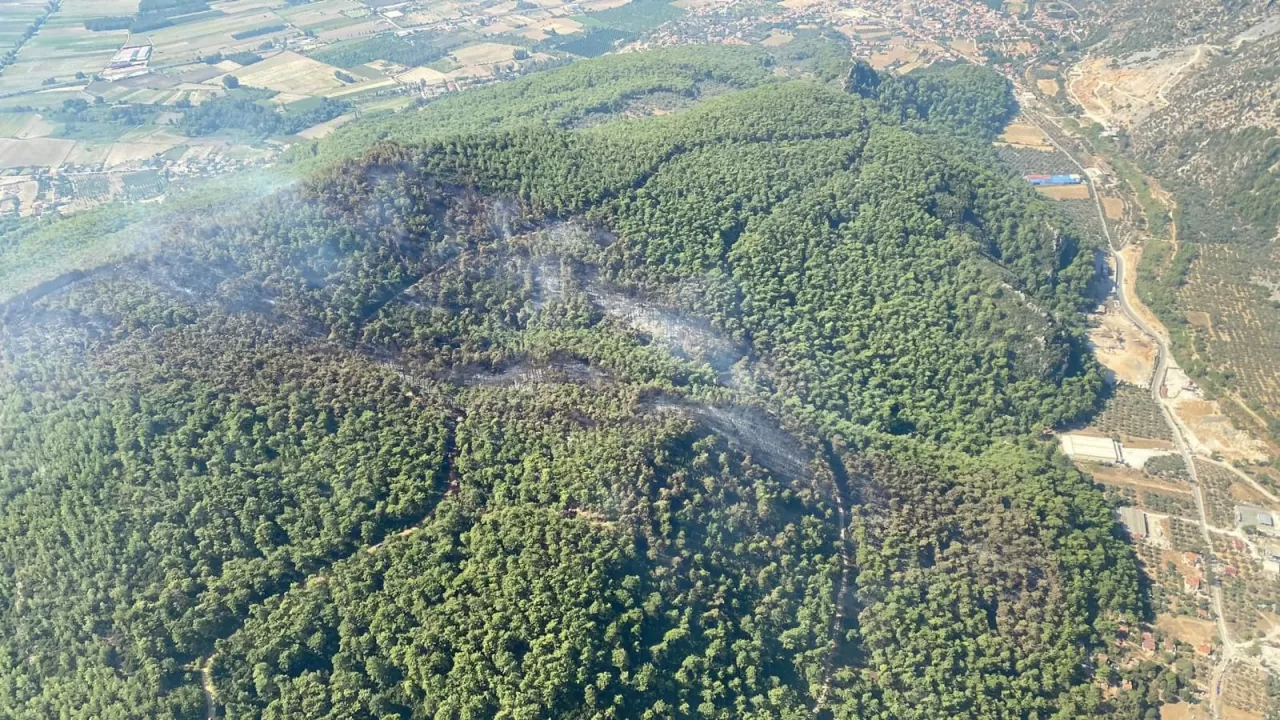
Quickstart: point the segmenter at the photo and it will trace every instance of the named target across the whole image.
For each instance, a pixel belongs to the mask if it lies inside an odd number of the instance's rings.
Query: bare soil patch
[[[1184,702],[1163,704],[1160,708],[1160,720],[1206,720],[1208,716],[1203,707],[1199,705],[1194,705]]]
[[[492,64],[513,61],[517,46],[495,43],[480,43],[456,50],[452,55],[457,64],[464,66]]]
[[[1060,87],[1058,81],[1055,79],[1041,79],[1036,81],[1037,86],[1040,92],[1051,97],[1057,96],[1060,92]]]
[[[1176,82],[1180,72],[1196,55],[1195,48],[1184,48],[1154,59],[1142,61],[1128,61],[1124,58],[1098,57],[1085,60],[1072,69],[1071,90],[1084,108],[1087,114],[1105,125],[1131,127],[1167,104],[1160,93],[1172,82]]]
[[[236,74],[241,83],[248,86],[265,88],[282,92],[290,92],[318,96],[342,87],[343,83],[334,76],[336,68],[290,51],[286,51],[241,70]]]
[[[436,85],[445,84],[448,80],[448,75],[438,70],[427,67],[417,67],[397,76],[396,80],[402,83],[407,84],[421,82],[428,85]]]
[[[113,144],[110,151],[104,160],[105,165],[109,167],[119,166],[142,161],[152,158],[156,154],[163,153],[185,141],[185,138],[176,138],[162,142],[122,142]]]
[[[774,30],[760,43],[766,47],[776,47],[785,45],[789,43],[794,39],[794,35],[786,31]]]
[[[334,118],[328,121],[317,124],[298,133],[299,136],[308,139],[320,139],[330,134],[335,130],[354,118],[354,113],[348,113]]]
[[[1103,196],[1101,199],[1106,217],[1110,220],[1119,220],[1123,218],[1124,210],[1124,203],[1122,199],[1108,196]]]
[[[1156,626],[1180,641],[1196,646],[1213,643],[1217,637],[1217,629],[1214,622],[1186,616],[1174,616],[1163,614],[1157,617]]]
[[[1218,453],[1229,460],[1238,459],[1255,462],[1265,460],[1267,456],[1265,445],[1247,433],[1237,428],[1229,417],[1223,414],[1217,401],[1186,398],[1175,402],[1174,410],[1179,419],[1201,445],[1211,453]]]
[[[1249,485],[1243,482],[1235,482],[1229,488],[1229,493],[1232,498],[1240,502],[1261,506],[1267,506],[1270,500],[1265,496]]]
[[[37,166],[55,168],[61,165],[77,143],[73,140],[49,138],[14,139],[0,138],[0,167],[18,167]]]
[[[1090,198],[1088,186],[1084,183],[1076,185],[1050,186],[1041,186],[1036,188],[1040,193],[1054,200],[1086,200]]]
[[[1039,150],[1051,153],[1054,149],[1046,135],[1036,126],[1025,122],[1015,121],[1010,123],[998,137],[999,141],[1015,147]]]
[[[1136,437],[1122,434],[1122,444],[1125,450],[1171,450],[1176,449],[1173,443],[1164,440]]]
[[[1186,314],[1187,320],[1190,324],[1208,329],[1212,332],[1212,318],[1207,312],[1199,311],[1188,311]]]
[[[1190,487],[1148,477],[1140,471],[1126,468],[1102,466],[1089,466],[1087,470],[1098,482],[1108,485],[1135,487],[1173,495],[1177,495],[1190,497],[1193,493]]]
[[[1136,325],[1121,313],[1109,307],[1107,312],[1097,317],[1099,324],[1089,330],[1089,338],[1094,348],[1095,355],[1105,368],[1113,373],[1118,380],[1142,387],[1149,387],[1155,363],[1156,347],[1146,335],[1142,333]]]
[[[890,48],[886,51],[873,53],[868,61],[877,71],[888,69],[895,65],[915,62],[919,56],[918,52],[912,47],[906,39],[899,37],[894,37],[890,42]]]

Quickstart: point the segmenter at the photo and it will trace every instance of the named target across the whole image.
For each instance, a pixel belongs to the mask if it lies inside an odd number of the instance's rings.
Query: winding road
[[[1160,389],[1164,383],[1169,369],[1171,353],[1163,335],[1155,330],[1133,307],[1133,301],[1128,295],[1125,279],[1126,267],[1124,257],[1115,246],[1101,201],[1101,195],[1093,179],[1074,155],[1059,143],[1052,133],[1045,130],[1043,116],[1024,109],[1024,115],[1043,132],[1053,146],[1070,159],[1088,180],[1107,244],[1107,249],[1114,262],[1114,291],[1120,311],[1156,346],[1156,362],[1150,384],[1151,396],[1170,430],[1193,485],[1193,494],[1199,519],[1199,525],[1206,547],[1205,558],[1210,567],[1216,565],[1213,553],[1213,544],[1203,494],[1196,467],[1195,456],[1175,415],[1168,399],[1161,396]],[[1222,679],[1231,663],[1242,657],[1240,647],[1232,640],[1225,621],[1221,586],[1214,582],[1211,586],[1211,599],[1221,646],[1221,655],[1213,670],[1209,685],[1210,708],[1215,719],[1223,717],[1220,691]],[[1062,131],[1055,123],[1053,128]]]

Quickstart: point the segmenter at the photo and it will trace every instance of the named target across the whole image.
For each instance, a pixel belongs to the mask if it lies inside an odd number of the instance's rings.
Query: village
[[[903,73],[940,61],[1007,62],[1035,53],[1047,32],[1018,18],[1032,11],[1020,5],[1005,13],[975,0],[939,3],[844,0],[785,0],[778,4],[757,3],[754,14],[741,12],[742,3],[719,0],[679,0],[669,4],[652,0],[519,0],[440,3],[330,0],[295,5],[255,0],[187,3],[143,34],[105,22],[152,16],[148,0],[121,0],[106,9],[85,0],[66,0],[0,75],[0,211],[22,216],[75,211],[111,199],[146,199],[148,188],[160,195],[169,182],[220,175],[270,163],[290,146],[319,139],[362,114],[393,112],[446,94],[506,80],[538,68],[604,52],[686,43],[786,45],[798,31],[828,29],[845,38],[855,55],[879,70]],[[227,96],[234,88],[261,89],[276,112],[303,113],[322,100],[342,104],[343,112],[295,132],[247,140],[233,135],[189,136],[176,127],[184,109]],[[66,103],[79,101],[110,106],[141,105],[152,111],[141,125],[116,127],[70,123],[57,116]],[[1034,18],[1053,23],[1052,14],[1036,7]],[[109,10],[112,18],[93,17]]]

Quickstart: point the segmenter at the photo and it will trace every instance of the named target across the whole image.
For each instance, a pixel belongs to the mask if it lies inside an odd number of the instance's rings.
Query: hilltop
[[[0,426],[0,712],[6,716],[289,717],[847,717],[1136,717],[1156,703],[1137,693],[1100,694],[1090,664],[1119,624],[1144,615],[1135,566],[1101,493],[1043,439],[1043,430],[1091,414],[1099,401],[1103,374],[1085,349],[1083,317],[1094,272],[1094,246],[1029,188],[999,169],[986,147],[1014,108],[1008,83],[989,72],[955,67],[857,94],[810,81],[778,79],[762,52],[678,49],[592,60],[337,133],[298,162],[310,168],[298,183],[238,208],[177,218],[157,241],[18,296],[4,307]],[[634,112],[676,96],[683,100],[666,115]]]

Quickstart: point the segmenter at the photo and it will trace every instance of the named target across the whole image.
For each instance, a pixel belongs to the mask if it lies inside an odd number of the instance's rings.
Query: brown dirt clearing
[[[1193,705],[1183,702],[1175,703],[1165,704],[1160,707],[1160,720],[1205,720],[1208,716],[1203,707],[1199,705]]]
[[[1131,487],[1135,487],[1167,494],[1191,497],[1192,492],[1189,486],[1172,483],[1151,478],[1139,471],[1125,468],[1090,465],[1083,468],[1099,482],[1108,485]]]
[[[764,47],[776,47],[785,45],[794,40],[794,35],[784,31],[773,30],[769,34],[761,43]]]
[[[480,43],[459,49],[452,53],[453,58],[459,65],[466,66],[490,64],[513,61],[517,46],[495,43]]]
[[[1124,210],[1124,200],[1115,197],[1105,196],[1101,198],[1106,217],[1110,220],[1119,220],[1123,218]]]
[[[1099,322],[1099,326],[1090,328],[1089,337],[1098,361],[1119,380],[1142,387],[1148,387],[1154,368],[1157,347],[1126,316],[1109,308],[1105,314],[1095,317]]]
[[[1075,185],[1051,186],[1041,186],[1036,188],[1040,193],[1054,200],[1086,200],[1090,198],[1088,185],[1082,183]]]
[[[1200,444],[1209,451],[1218,453],[1229,460],[1236,459],[1256,462],[1267,459],[1266,446],[1251,435],[1238,429],[1228,416],[1224,415],[1217,401],[1193,399],[1178,399],[1174,408],[1178,417]]]
[[[73,140],[49,138],[16,139],[0,138],[0,167],[16,167],[37,166],[55,168],[60,166],[71,152],[77,142]]]
[[[1009,124],[999,136],[997,140],[1012,146],[1052,152],[1054,148],[1050,143],[1048,137],[1036,126],[1029,123],[1014,120]]]
[[[344,86],[335,76],[335,67],[297,54],[291,51],[286,51],[241,70],[236,74],[241,84],[284,92],[289,92],[310,95],[321,95]]]
[[[1207,644],[1213,644],[1217,637],[1217,629],[1214,622],[1186,616],[1174,616],[1162,614],[1158,616],[1156,626],[1163,631],[1171,635],[1180,641],[1196,646]]]

